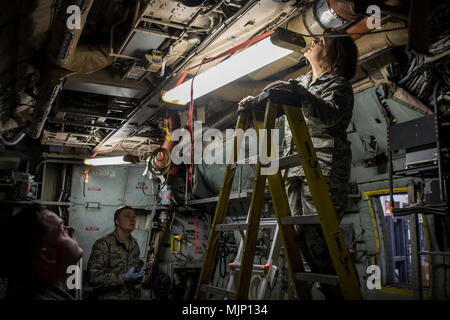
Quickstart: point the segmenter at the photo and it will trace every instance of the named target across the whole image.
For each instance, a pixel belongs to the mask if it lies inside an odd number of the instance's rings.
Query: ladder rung
[[[317,282],[325,284],[336,285],[338,285],[338,280],[337,276],[320,274],[313,273],[307,272],[295,272],[294,275],[295,279],[300,280],[311,282]]]
[[[217,196],[213,197],[200,199],[197,199],[188,201],[188,204],[191,205],[207,204],[208,203],[218,202],[219,196]],[[245,190],[240,193],[236,193],[230,194],[229,200],[246,198],[251,196],[252,190],[246,191]]]
[[[229,224],[219,224],[215,226],[215,230],[218,231],[227,231],[240,230],[245,231],[247,227],[247,224],[245,223],[231,223]]]
[[[256,273],[262,273],[267,274],[269,270],[270,266],[270,264],[260,265],[254,264],[253,267],[252,271]],[[229,263],[229,267],[234,270],[239,270],[241,265],[242,264],[238,263],[235,261],[236,262]]]
[[[222,288],[212,286],[208,285],[201,285],[201,290],[207,292],[214,294],[217,294],[225,296],[229,298],[235,298],[236,292]]]
[[[275,160],[273,161],[278,161],[278,166],[279,170],[287,169],[293,167],[298,166],[300,165],[298,153],[294,153],[294,154],[282,157]],[[246,165],[253,164],[257,164],[258,156],[243,159],[231,164],[232,169],[233,168]]]
[[[298,166],[300,165],[299,156],[297,153],[294,153],[294,154],[280,158],[279,161],[279,170],[287,169],[293,167]]]
[[[247,223],[231,223],[227,224],[218,224],[215,226],[215,230],[218,231],[229,231],[238,230],[245,231],[247,228]],[[276,227],[277,225],[277,220],[275,219],[262,219],[261,218],[259,227],[260,229],[265,228]]]
[[[296,225],[309,224],[320,224],[320,220],[318,215],[316,214],[314,215],[310,215],[294,216],[290,216],[282,218],[282,224],[286,225],[290,225],[294,224]]]

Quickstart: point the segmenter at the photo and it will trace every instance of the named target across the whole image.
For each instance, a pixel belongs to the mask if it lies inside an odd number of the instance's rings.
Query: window
[[[402,285],[406,286],[411,285],[415,285],[413,277],[412,259],[416,258],[412,256],[411,249],[411,239],[410,216],[403,216],[395,217],[392,213],[392,209],[388,190],[379,190],[377,191],[366,192],[366,198],[369,202],[372,211],[372,215],[377,239],[377,264],[381,267],[382,273],[382,285]],[[397,188],[394,194],[394,208],[403,208],[408,206],[408,199],[407,188]],[[422,270],[422,281],[423,287],[430,287],[430,270],[428,257],[424,254],[421,258]],[[420,238],[420,250],[428,250],[428,244],[424,218],[422,215],[418,215]]]

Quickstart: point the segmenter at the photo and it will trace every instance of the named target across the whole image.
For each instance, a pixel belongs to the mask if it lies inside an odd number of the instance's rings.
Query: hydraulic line
[[[151,173],[152,173],[157,176],[161,176],[165,174],[169,171],[171,164],[171,155],[168,149],[161,147],[160,147],[156,149],[150,154],[148,167]]]

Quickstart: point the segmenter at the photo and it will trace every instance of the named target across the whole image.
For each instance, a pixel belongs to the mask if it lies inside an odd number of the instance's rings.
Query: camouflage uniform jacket
[[[139,266],[142,262],[139,258],[140,252],[137,241],[130,235],[130,244],[128,249],[124,242],[120,240],[115,231],[97,240],[94,245],[88,262],[87,271],[88,283],[94,290],[98,299],[119,299],[123,300],[139,298],[139,285],[135,283],[125,283],[125,274],[130,268]]]
[[[36,293],[36,294],[33,298],[33,300],[75,300],[73,296],[72,296],[67,292],[56,287],[48,283],[44,282],[43,282],[38,285],[38,288],[33,288]]]
[[[351,162],[351,154],[350,143],[347,139],[346,131],[352,116],[354,97],[352,87],[348,80],[342,77],[326,72],[312,82],[312,71],[296,79],[297,84],[296,89],[297,93],[301,100],[301,106],[322,171],[324,175],[339,180],[344,180],[346,184],[349,178]],[[286,116],[283,116],[285,125],[284,156],[295,152],[295,146],[293,142],[292,135]],[[303,167],[299,166],[298,167],[290,168],[287,177],[304,176]]]

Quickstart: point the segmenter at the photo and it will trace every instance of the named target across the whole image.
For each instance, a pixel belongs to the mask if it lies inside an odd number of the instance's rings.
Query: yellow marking
[[[390,189],[378,189],[380,190],[375,190],[364,192],[365,199],[368,200],[372,218],[373,224],[375,230],[377,249],[377,254],[380,254],[380,243],[379,234],[372,202],[372,196],[385,195],[390,195]],[[407,295],[414,295],[414,290],[412,289],[401,288],[390,286],[383,286],[382,284],[380,290],[391,293]],[[422,293],[426,297],[432,297],[432,283],[431,262],[431,258],[428,254],[428,259],[430,270],[430,286]],[[426,238],[427,250],[429,250],[429,234],[426,225],[427,225],[425,216],[423,214],[424,222],[425,234]],[[393,188],[393,194],[405,193],[409,192],[407,187],[401,187],[399,188]],[[372,257],[373,264],[376,264],[375,256]],[[417,194],[418,199],[420,199],[420,193]]]
[[[376,219],[372,202],[371,198],[372,196],[381,195],[386,195],[390,193],[390,189],[379,189],[381,190],[376,190],[364,192],[365,198],[369,202],[369,206],[372,218],[372,222],[374,227],[376,240],[376,245],[377,249],[376,253],[380,255],[380,238],[376,221]],[[408,191],[407,187],[403,188],[395,188],[393,189],[393,193],[404,193]]]
[[[181,242],[182,236],[180,235],[172,235],[171,240],[171,253],[172,253],[176,254],[181,253]],[[175,241],[177,241],[178,245],[178,249],[175,249]]]

